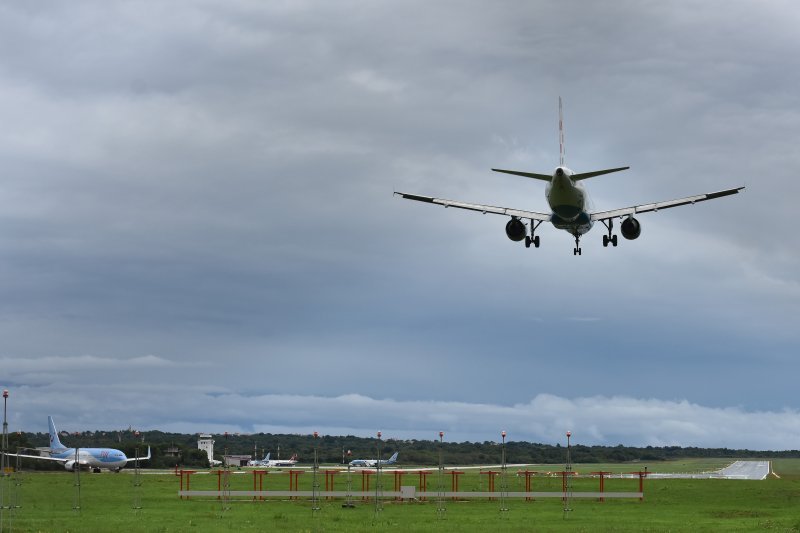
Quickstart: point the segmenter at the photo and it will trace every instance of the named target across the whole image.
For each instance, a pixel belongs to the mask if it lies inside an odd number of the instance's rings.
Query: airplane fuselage
[[[124,453],[119,450],[110,448],[79,448],[77,458],[78,464],[92,468],[101,468],[113,470],[117,470],[124,467],[127,463],[128,459]],[[56,451],[51,451],[50,457],[55,458],[64,459],[68,461],[75,460],[76,456],[76,452],[75,448],[68,448]]]
[[[588,211],[590,203],[588,195],[582,184],[572,180],[573,171],[564,166],[558,166],[554,172],[552,179],[548,184],[545,192],[548,203],[552,211],[551,222],[554,227],[567,231],[576,236],[582,235],[590,230],[593,224]]]

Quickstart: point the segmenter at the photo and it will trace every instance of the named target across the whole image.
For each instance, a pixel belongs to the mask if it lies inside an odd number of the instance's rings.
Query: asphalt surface
[[[759,460],[757,461],[736,461],[730,465],[720,470],[711,472],[691,473],[656,473],[648,474],[648,478],[701,479],[731,479],[754,480],[762,480],[766,478],[770,471],[770,462]]]

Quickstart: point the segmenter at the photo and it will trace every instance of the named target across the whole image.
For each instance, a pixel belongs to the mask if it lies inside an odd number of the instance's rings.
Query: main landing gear
[[[541,220],[537,221],[531,219],[531,235],[525,237],[525,244],[526,248],[530,248],[531,244],[533,244],[535,248],[539,248],[540,244],[539,236],[535,236],[534,233],[535,231],[542,222]]]
[[[603,236],[603,246],[608,248],[609,242],[614,247],[616,247],[618,243],[617,239],[617,235],[612,234],[613,228],[613,219],[608,219],[608,221],[602,220],[603,224],[605,225],[608,230],[608,234]]]

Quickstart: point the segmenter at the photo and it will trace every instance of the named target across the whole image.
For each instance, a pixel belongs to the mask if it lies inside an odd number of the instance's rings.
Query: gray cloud
[[[131,400],[121,385],[146,389],[161,403],[194,390],[218,391],[243,402],[238,412],[232,403],[224,412],[242,428],[272,422],[238,417],[251,411],[245,398],[313,397],[352,410],[343,395],[425,402],[504,405],[513,412],[534,398],[660,398],[674,415],[692,421],[675,397],[722,417],[734,405],[731,417],[792,419],[796,403],[792,378],[797,372],[798,260],[793,222],[798,161],[797,42],[789,4],[620,2],[575,6],[561,2],[441,3],[176,3],[115,1],[0,7],[0,45],[13,53],[0,56],[0,149],[5,177],[0,188],[0,331],[3,377],[16,390],[59,390],[80,405],[81,421],[100,420],[102,405]],[[570,236],[542,226],[542,249],[528,251],[504,238],[504,219],[410,203],[391,196],[397,190],[535,210],[545,209],[542,183],[490,173],[497,165],[548,172],[558,159],[555,102],[565,99],[567,162],[578,171],[629,163],[631,170],[586,182],[599,210],[747,184],[745,195],[642,216],[643,238],[611,250],[601,248],[598,228],[584,238],[584,257],[572,258]],[[621,424],[593,432],[597,441],[669,442],[668,435]],[[200,429],[213,422],[178,402],[169,426]],[[718,430],[685,441],[727,446],[734,436]],[[17,403],[20,424],[35,428],[43,411]],[[323,408],[318,416],[297,428],[325,423]],[[98,390],[97,379],[116,385]],[[158,422],[141,414],[141,425]]]

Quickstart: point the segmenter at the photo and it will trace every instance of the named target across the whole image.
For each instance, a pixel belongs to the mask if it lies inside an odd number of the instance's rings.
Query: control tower
[[[206,451],[208,458],[210,464],[212,464],[214,452],[214,441],[211,434],[199,434],[198,439],[198,449]]]

